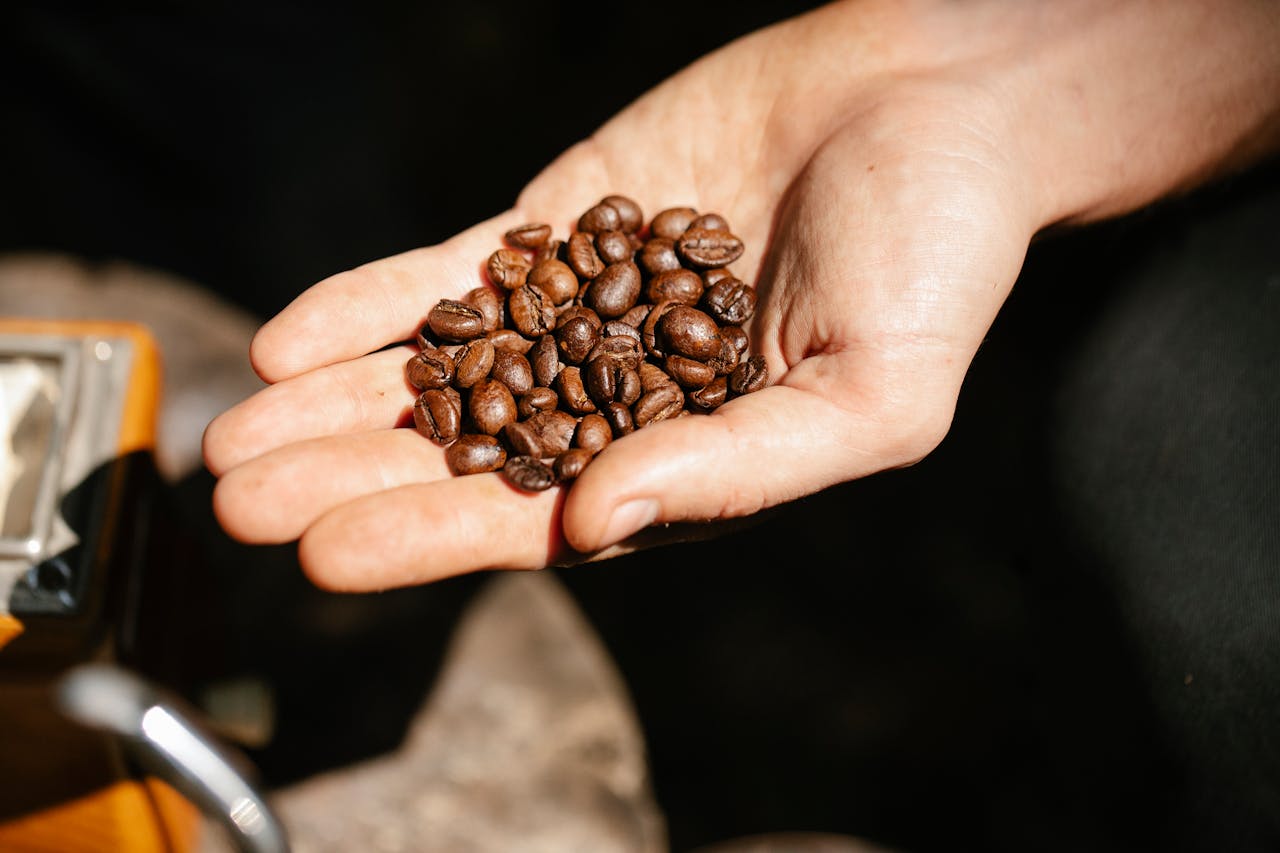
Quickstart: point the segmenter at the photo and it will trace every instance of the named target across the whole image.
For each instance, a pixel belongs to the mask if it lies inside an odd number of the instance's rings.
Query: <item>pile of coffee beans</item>
[[[462,300],[441,300],[430,311],[417,339],[422,350],[406,364],[407,381],[422,391],[413,408],[416,431],[446,449],[447,466],[455,476],[499,470],[519,489],[537,491],[574,480],[599,451],[612,441],[662,420],[712,411],[728,399],[763,388],[768,377],[763,357],[747,354],[748,338],[741,325],[755,312],[756,292],[727,269],[745,250],[722,216],[685,207],[662,210],[646,225],[640,207],[630,198],[611,194],[583,213],[566,241],[554,238],[551,225],[532,222],[505,233],[505,246],[489,256],[485,272],[493,285],[474,288]]]

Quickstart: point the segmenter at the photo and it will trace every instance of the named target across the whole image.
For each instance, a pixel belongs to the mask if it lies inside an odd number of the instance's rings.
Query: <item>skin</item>
[[[833,4],[741,39],[670,78],[548,166],[520,195],[513,209],[441,243],[342,272],[314,286],[259,331],[249,356],[268,388],[215,419],[205,432],[205,460],[218,479],[214,510],[229,534],[251,544],[298,540],[301,564],[314,583],[353,592],[414,584],[486,568],[532,568],[595,559],[672,538],[714,535],[766,510],[832,485],[921,460],[945,437],[966,370],[1019,273],[1028,246],[1044,229],[1112,217],[1250,164],[1273,151],[1280,136],[1280,6],[1258,2],[862,3]],[[730,402],[711,415],[663,422],[607,446],[571,489],[519,495],[494,474],[451,478],[438,448],[401,428],[415,395],[402,376],[411,347],[379,348],[411,338],[427,309],[441,298],[457,298],[478,284],[476,266],[516,224],[547,221],[563,237],[582,211],[610,192],[635,197],[648,217],[668,206],[723,212],[749,249],[734,272],[757,286],[761,303],[750,327],[752,349],[768,359],[771,387]],[[669,128],[720,127],[673,142]]]

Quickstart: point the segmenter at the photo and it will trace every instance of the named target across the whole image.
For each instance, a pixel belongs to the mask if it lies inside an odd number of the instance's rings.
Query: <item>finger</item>
[[[440,244],[375,261],[330,277],[308,289],[258,331],[251,345],[250,356],[254,368],[265,381],[277,382],[323,365],[358,357],[391,343],[412,339],[429,311],[440,298],[455,298],[484,283],[482,265],[494,250],[501,247],[504,232],[524,221],[521,213],[513,209],[477,225]]]
[[[228,471],[219,481],[213,495],[214,511],[220,523],[235,539],[252,544],[272,544],[295,540],[317,517],[346,502],[371,493],[411,483],[433,481],[450,476],[441,450],[411,429],[399,429],[351,435],[323,437],[286,445]]]
[[[556,488],[534,494],[518,493],[496,473],[463,476],[382,491],[342,505],[325,514],[306,530],[299,543],[299,560],[305,572],[319,587],[341,591],[368,591],[428,582],[455,575],[490,568],[534,569],[562,560],[566,548],[558,525],[564,489]]]
[[[411,346],[402,346],[314,370],[269,386],[214,419],[205,430],[203,449],[206,465],[216,477],[249,460],[287,444],[328,435],[344,434],[394,428],[409,415],[417,392],[405,379],[404,365],[417,349]]]

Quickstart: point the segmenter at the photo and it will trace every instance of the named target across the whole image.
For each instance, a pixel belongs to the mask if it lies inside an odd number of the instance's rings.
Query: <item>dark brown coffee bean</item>
[[[520,353],[507,350],[496,350],[490,376],[506,385],[515,397],[519,398],[530,391],[534,386],[534,380],[531,366],[527,358]]]
[[[719,282],[723,280],[735,277],[728,267],[720,267],[703,270],[701,274],[706,288],[712,287]]]
[[[461,413],[460,408],[452,397],[439,389],[430,389],[423,392],[416,400],[413,412],[415,428],[418,433],[440,446],[447,446],[458,438],[461,426]]]
[[[637,401],[632,408],[633,417],[636,428],[642,428],[669,418],[681,411],[684,405],[684,393],[675,383],[671,382],[644,394]]]
[[[453,384],[456,388],[463,389],[470,388],[483,379],[488,377],[495,361],[495,350],[491,342],[486,338],[477,338],[467,343],[455,359],[455,372]]]
[[[696,228],[690,228],[676,240],[676,252],[685,264],[699,268],[722,267],[738,259],[743,254],[744,245],[740,239],[729,232]]]
[[[631,260],[632,256],[631,242],[627,235],[621,231],[614,230],[602,232],[595,237],[595,244],[598,256],[606,265]]]
[[[637,400],[643,390],[638,372],[634,369],[612,358],[606,357],[591,360],[583,372],[584,383],[591,398],[601,407],[613,401],[621,402],[629,406]]]
[[[425,351],[436,348],[440,344],[440,339],[431,329],[429,323],[425,323],[420,326],[416,336],[416,341],[419,348]]]
[[[665,358],[666,353],[662,349],[663,345],[657,333],[657,325],[665,313],[680,304],[669,300],[665,300],[654,305],[650,310],[640,328],[642,345],[647,353],[656,358]]]
[[[725,334],[727,329],[740,329],[734,325],[721,328],[722,344],[719,354],[706,362],[718,377],[729,374],[739,363],[740,355],[736,340]]]
[[[612,430],[607,420],[601,414],[591,413],[583,416],[576,428],[573,440],[573,446],[587,450],[594,454],[600,451],[612,441]]]
[[[605,265],[598,255],[594,244],[593,235],[585,232],[578,232],[570,236],[566,250],[566,262],[577,276],[582,280],[586,281],[594,278],[604,270]]]
[[[554,410],[559,405],[559,397],[553,389],[541,386],[532,388],[520,398],[517,405],[518,418],[527,419],[539,412]]]
[[[716,370],[707,363],[697,361],[678,355],[669,355],[665,361],[664,368],[676,383],[686,389],[696,389],[704,387],[711,383],[716,377]]]
[[[619,230],[621,223],[621,218],[618,211],[613,207],[607,204],[600,203],[590,208],[580,216],[577,226],[578,231],[588,233],[593,235],[612,230]]]
[[[579,286],[578,278],[568,265],[558,260],[552,259],[539,262],[529,272],[526,283],[540,288],[557,305],[569,302],[576,296]]]
[[[596,411],[596,406],[586,391],[579,367],[570,365],[564,367],[557,376],[552,387],[557,391],[562,404],[569,411],[576,414],[583,414]]]
[[[515,420],[517,415],[515,400],[506,385],[496,380],[484,379],[477,383],[471,390],[468,403],[468,410],[472,421],[480,432],[490,435],[496,435],[506,424]]]
[[[530,223],[519,226],[506,232],[504,236],[509,245],[519,249],[535,250],[544,246],[552,235],[552,229],[550,225],[542,223]]]
[[[727,398],[727,382],[725,377],[719,376],[705,387],[691,391],[686,396],[688,403],[697,410],[704,412],[710,412],[725,402]]]
[[[459,343],[484,335],[484,318],[479,310],[461,301],[444,299],[439,301],[428,314],[428,324],[433,334],[443,341]]]
[[[664,210],[655,215],[650,225],[651,236],[677,240],[685,231],[698,214],[695,209],[687,207],[678,207]]]
[[[642,393],[647,393],[661,386],[674,384],[674,380],[659,366],[651,362],[645,361],[638,366],[637,371],[641,384]]]
[[[626,312],[618,321],[633,327],[638,331],[654,306],[646,303],[640,303],[635,306]]]
[[[702,214],[697,217],[689,224],[688,228],[698,228],[710,230],[718,230],[727,231],[731,230],[727,220],[717,213],[712,212]]]
[[[756,307],[757,297],[755,289],[736,279],[725,279],[708,289],[702,299],[702,307],[721,325],[740,325],[752,317]]]
[[[558,482],[564,483],[577,479],[593,458],[592,452],[581,448],[572,448],[556,456],[553,467]]]
[[[609,424],[615,440],[636,430],[630,407],[620,402],[612,402],[600,410],[603,416]]]
[[[575,318],[581,317],[590,322],[592,326],[598,330],[602,328],[602,321],[595,311],[583,305],[569,305],[558,316],[557,325],[562,325]]]
[[[523,254],[512,249],[499,249],[490,256],[486,265],[486,271],[492,283],[506,290],[513,290],[525,284],[527,275],[532,265],[530,260]]]
[[[696,305],[704,290],[704,281],[695,271],[679,268],[658,273],[650,279],[645,291],[645,298],[654,304],[668,300],[688,305]]]
[[[611,195],[602,199],[601,203],[610,206],[617,212],[620,224],[619,229],[625,232],[633,233],[639,230],[643,225],[643,213],[638,203],[628,197],[619,195]]]
[[[554,470],[539,459],[532,456],[517,456],[507,459],[502,469],[504,478],[510,483],[523,491],[534,492],[546,490],[556,483],[556,476]]]
[[[767,365],[763,356],[757,354],[751,356],[745,361],[738,365],[728,377],[728,386],[730,391],[736,395],[746,394],[759,390],[764,387],[767,381]]]
[[[634,336],[624,334],[602,338],[596,346],[588,355],[586,361],[590,362],[602,358],[608,358],[614,362],[634,369],[643,360],[644,354],[642,346],[637,342]]]
[[[700,310],[683,305],[674,305],[662,315],[655,329],[658,340],[664,352],[681,355],[699,361],[708,361],[720,353],[722,342],[717,325],[714,319]]]
[[[562,366],[557,345],[553,336],[548,334],[540,337],[533,346],[528,356],[531,364],[536,385],[550,387]]]
[[[538,430],[526,423],[516,421],[504,426],[501,433],[502,442],[510,449],[512,455],[523,455],[540,457],[544,454]]]
[[[536,250],[533,259],[533,264],[550,259],[566,260],[563,258],[565,242],[559,239],[553,238],[548,240],[545,244]]]
[[[555,334],[559,353],[565,363],[579,365],[587,356],[600,340],[600,333],[598,327],[592,325],[588,319],[576,315],[566,323],[561,323],[557,328]]]
[[[738,357],[741,357],[746,351],[749,345],[749,339],[746,333],[740,326],[732,325],[722,326],[720,331],[722,338],[730,343],[733,347]]]
[[[653,237],[644,243],[637,260],[639,265],[647,275],[652,276],[663,272],[680,269],[682,264],[675,250],[675,243],[673,239],[662,237]]]
[[[486,334],[495,331],[503,325],[504,317],[504,300],[491,287],[481,286],[469,291],[463,299],[466,303],[476,308],[481,312],[484,323],[483,327]]]
[[[450,385],[454,374],[454,360],[448,355],[437,348],[418,353],[411,357],[406,365],[406,377],[409,383],[420,390],[437,389]]]
[[[629,261],[609,265],[593,280],[585,297],[585,304],[594,309],[603,320],[614,319],[623,315],[636,304],[641,288],[641,277],[638,267]]]
[[[459,476],[489,472],[501,469],[506,462],[506,452],[498,440],[491,435],[467,434],[461,436],[446,449],[446,463],[452,473]]]
[[[560,409],[536,413],[524,422],[537,432],[538,442],[542,449],[542,456],[553,456],[569,449],[577,424],[577,418]]]
[[[616,336],[620,335],[633,338],[639,344],[641,341],[640,331],[634,326],[629,324],[622,320],[611,320],[604,324],[601,333],[602,338]]]
[[[526,285],[511,292],[508,298],[507,313],[510,322],[519,332],[527,337],[534,338],[550,332],[556,325],[555,303],[539,288]]]
[[[487,337],[497,350],[504,350],[523,354],[528,353],[534,342],[520,335],[514,328],[500,328],[486,334]]]

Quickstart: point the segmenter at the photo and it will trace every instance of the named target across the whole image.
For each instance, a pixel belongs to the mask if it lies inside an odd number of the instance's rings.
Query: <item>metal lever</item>
[[[223,825],[234,842],[243,853],[288,853],[289,846],[284,827],[236,765],[244,762],[217,743],[216,739],[199,726],[182,701],[120,667],[98,663],[76,666],[60,679],[56,695],[59,707],[66,716],[84,725],[121,736],[160,778],[174,787],[211,818]]]

